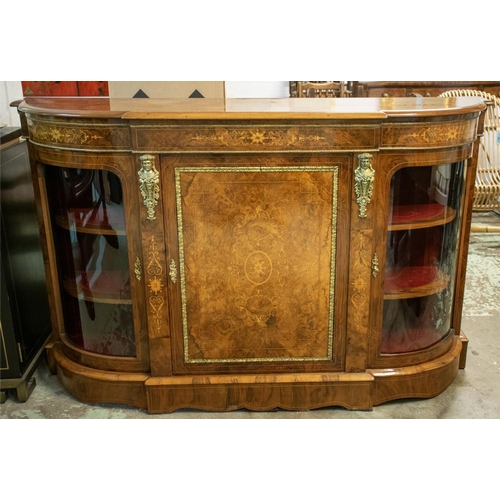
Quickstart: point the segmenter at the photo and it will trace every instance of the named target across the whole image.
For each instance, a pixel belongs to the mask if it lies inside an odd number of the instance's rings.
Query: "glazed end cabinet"
[[[213,411],[286,409],[302,410],[333,406],[364,410],[393,399],[434,397],[446,389],[464,365],[467,340],[460,328],[478,141],[483,126],[485,103],[478,97],[413,99],[199,99],[195,100],[27,98],[18,107],[29,142],[32,172],[46,260],[46,274],[54,326],[48,353],[52,370],[70,393],[84,402],[130,404],[156,414],[189,408]]]

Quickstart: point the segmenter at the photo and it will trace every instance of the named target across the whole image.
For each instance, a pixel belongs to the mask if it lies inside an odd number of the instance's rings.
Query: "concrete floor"
[[[469,340],[466,370],[460,370],[455,380],[446,391],[434,398],[425,400],[410,400],[391,402],[376,407],[371,411],[350,411],[340,408],[330,408],[299,412],[293,411],[252,412],[244,410],[224,413],[214,413],[192,410],[180,410],[171,414],[150,415],[140,409],[110,404],[90,405],[78,402],[59,385],[56,377],[49,374],[46,364],[42,362],[35,374],[37,386],[26,403],[17,402],[12,396],[0,408],[0,418],[5,419],[496,419],[500,418],[500,232],[474,232],[471,234],[462,328]],[[500,231],[500,216],[495,213],[474,213],[473,226],[490,227]]]

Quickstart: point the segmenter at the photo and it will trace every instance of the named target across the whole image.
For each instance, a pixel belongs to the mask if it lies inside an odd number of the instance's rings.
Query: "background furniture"
[[[473,209],[479,211],[488,211],[495,210],[500,208],[500,98],[485,92],[468,89],[461,89],[459,90],[452,90],[442,93],[441,97],[477,96],[487,99],[488,107],[485,115],[484,132],[480,140],[480,145],[478,157],[478,167],[477,171],[473,207]]]
[[[297,84],[297,97],[303,98],[306,97],[317,97],[322,98],[344,97],[344,82],[303,82],[299,81]]]
[[[435,396],[447,387],[464,364],[467,340],[460,327],[475,169],[486,104],[479,97],[453,99],[404,99],[385,108],[379,99],[300,100],[296,99],[187,100],[27,99],[19,106],[25,134],[29,136],[38,205],[46,246],[51,308],[55,318],[53,341],[48,347],[50,365],[68,391],[82,401],[127,403],[158,413],[185,407],[212,410],[285,408],[298,410],[338,405],[351,409],[365,409],[398,398]]]
[[[24,96],[109,96],[108,81],[22,81],[21,83]]]
[[[446,91],[460,89],[471,89],[489,93],[490,95],[500,96],[500,82],[474,81],[404,81],[400,82],[390,81],[358,81],[358,91],[353,95],[363,97],[436,97]]]
[[[51,325],[44,266],[40,243],[40,235],[36,212],[27,144],[21,137],[21,129],[17,127],[7,127],[0,130],[0,161],[1,210],[0,214],[1,244],[1,265],[0,374],[1,401],[5,402],[9,390],[15,391],[19,401],[26,401],[36,384],[35,380],[32,376],[51,332]]]
[[[332,81],[289,81],[290,97],[309,98],[313,97],[318,98],[351,97],[357,89],[356,82]]]

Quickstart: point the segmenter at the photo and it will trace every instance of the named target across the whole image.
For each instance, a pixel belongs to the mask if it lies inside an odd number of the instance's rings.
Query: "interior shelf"
[[[391,216],[389,220],[389,225],[388,229],[391,231],[426,228],[445,224],[453,220],[456,216],[456,209],[433,202],[428,204],[394,206]]]
[[[111,271],[100,272],[98,276],[91,272],[86,274],[86,278],[81,274],[77,278],[64,280],[64,289],[72,296],[81,300],[111,304],[132,304],[130,289],[130,285],[128,281],[128,274],[125,276],[123,272]]]
[[[78,232],[105,235],[125,235],[125,228],[123,208],[118,206],[109,205],[104,208],[101,207],[97,209],[93,208],[70,208],[64,213],[58,213],[55,217],[56,223],[67,230],[74,229]]]
[[[428,296],[439,292],[445,289],[449,282],[450,277],[440,271],[437,267],[431,266],[413,266],[409,267],[393,267],[386,270],[384,288],[384,299],[394,300]]]

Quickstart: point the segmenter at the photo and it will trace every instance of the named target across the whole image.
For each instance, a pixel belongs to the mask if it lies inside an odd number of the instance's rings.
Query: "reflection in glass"
[[[445,338],[450,331],[460,218],[460,208],[464,171],[464,161],[452,164],[424,167],[409,167],[398,170],[391,179],[390,192],[390,203],[384,286],[383,328],[381,354],[412,352],[430,347]]]
[[[78,347],[95,353],[118,356],[135,356],[135,350],[127,243],[125,232],[124,206],[121,182],[115,174],[105,170],[87,170],[47,166],[46,171],[48,198],[53,216],[53,237],[57,257],[66,337]]]

